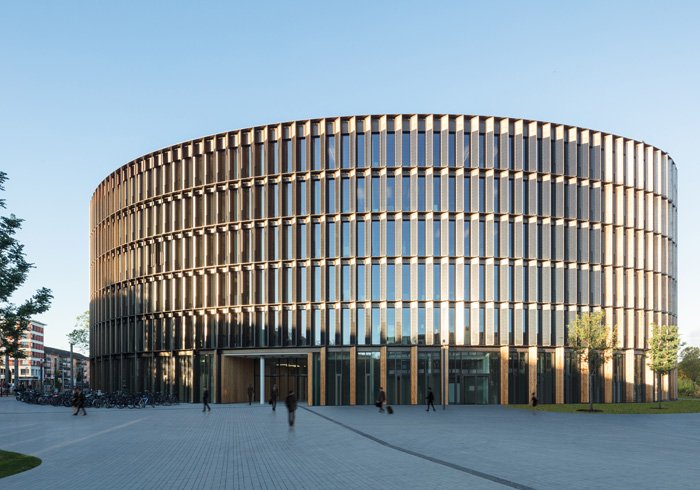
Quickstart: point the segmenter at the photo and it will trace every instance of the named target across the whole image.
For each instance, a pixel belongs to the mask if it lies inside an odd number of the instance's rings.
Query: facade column
[[[564,375],[565,353],[565,347],[560,346],[555,348],[555,403],[560,404],[564,404]]]
[[[313,406],[313,385],[314,377],[319,375],[314,372],[313,357],[313,353],[308,351],[307,356],[307,406]]]
[[[509,355],[510,351],[508,345],[504,345],[500,347],[500,403],[503,405],[509,405]]]
[[[357,347],[353,345],[350,349],[350,405],[356,405],[356,376],[357,378],[356,369]]]
[[[414,345],[410,349],[411,390],[411,404],[415,405],[418,404],[418,347]]]
[[[262,355],[259,360],[259,367],[260,371],[259,376],[259,386],[260,386],[259,390],[260,394],[259,395],[260,403],[262,406],[265,402],[265,360]]]
[[[625,399],[628,403],[634,401],[635,381],[635,364],[634,349],[626,349],[624,352],[625,374]]]
[[[613,366],[614,358],[612,354],[604,359],[603,373],[604,377],[604,403],[612,403],[613,401],[612,391],[613,385]]]
[[[321,347],[320,352],[320,399],[319,401],[321,406],[326,406],[326,365],[327,347]]]
[[[538,356],[538,350],[537,346],[529,346],[528,349],[528,364],[529,382],[528,401],[529,401],[532,393],[537,393],[537,378]]]

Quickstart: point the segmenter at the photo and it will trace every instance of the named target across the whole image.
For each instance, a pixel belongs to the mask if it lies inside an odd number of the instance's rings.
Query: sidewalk
[[[373,407],[300,407],[295,429],[288,429],[284,405],[273,413],[268,405],[213,405],[211,413],[202,413],[200,405],[134,409],[88,409],[88,416],[70,416],[71,409],[29,405],[0,397],[0,419],[4,428],[1,449],[36,455],[43,460],[42,466],[1,480],[0,487],[9,489],[63,485],[114,488],[436,488],[502,489],[511,488],[696,488],[700,473],[696,460],[700,439],[700,418],[699,414],[620,416],[536,413],[495,406],[453,406],[427,414],[422,407],[398,406],[394,415],[379,415]]]

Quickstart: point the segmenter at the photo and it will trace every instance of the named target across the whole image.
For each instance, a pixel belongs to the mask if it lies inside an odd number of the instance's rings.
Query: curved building
[[[652,376],[644,357],[651,323],[677,323],[677,170],[667,153],[643,142],[588,129],[546,122],[483,116],[416,114],[339,117],[298,121],[248,128],[196,139],[147,154],[121,167],[101,183],[91,199],[91,364],[93,383],[100,388],[174,392],[184,401],[197,401],[206,387],[216,402],[247,401],[251,385],[257,402],[267,399],[274,383],[282,393],[291,388],[311,404],[372,404],[381,385],[392,404],[423,403],[428,387],[445,403],[526,403],[532,391],[545,403],[587,402],[589,395],[586,368],[566,346],[567,326],[578,313],[604,309],[607,322],[618,327],[619,350],[593,374],[593,401],[638,401],[651,398]],[[674,377],[664,379],[664,390],[675,395]]]

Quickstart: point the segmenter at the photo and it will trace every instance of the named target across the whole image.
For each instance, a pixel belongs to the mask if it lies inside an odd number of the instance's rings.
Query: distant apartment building
[[[44,384],[49,385],[55,388],[65,388],[71,386],[70,351],[49,347],[45,347],[44,374]],[[89,385],[89,359],[84,355],[74,352],[73,357],[75,382],[77,386],[84,386]]]
[[[26,357],[19,359],[17,364],[14,358],[9,357],[9,368],[12,380],[27,384],[41,384],[44,359],[44,333],[46,325],[35,320],[32,320],[22,338],[21,343],[21,349],[25,354]],[[0,354],[0,379],[4,380],[7,379],[5,363],[6,359],[4,354]],[[17,377],[15,371],[16,367],[18,370]]]

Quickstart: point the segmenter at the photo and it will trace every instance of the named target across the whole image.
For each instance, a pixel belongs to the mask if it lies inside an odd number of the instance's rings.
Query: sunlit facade
[[[604,309],[608,323],[618,326],[619,350],[593,375],[594,401],[639,401],[651,398],[652,376],[643,357],[652,323],[677,323],[677,170],[668,154],[646,143],[598,131],[539,121],[464,115],[378,115],[305,120],[243,129],[189,141],[145,155],[121,167],[100,184],[91,201],[91,364],[93,385],[103,388],[174,392],[184,401],[196,401],[207,387],[217,402],[244,401],[251,385],[259,402],[268,398],[271,385],[294,390],[311,404],[372,404],[381,385],[392,403],[423,403],[428,386],[445,403],[525,403],[534,391],[543,403],[568,403],[589,400],[587,370],[566,347],[567,325],[581,312]],[[666,393],[674,396],[675,380],[664,379]]]

